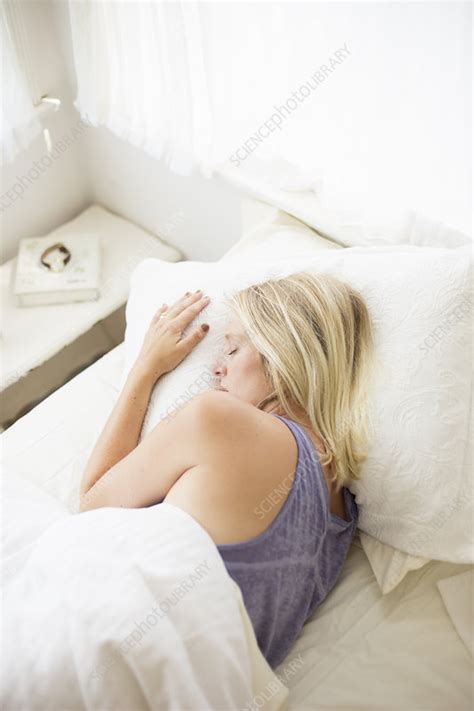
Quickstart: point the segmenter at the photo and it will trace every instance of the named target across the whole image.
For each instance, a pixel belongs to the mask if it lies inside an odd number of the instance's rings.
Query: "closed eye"
[[[235,348],[229,352],[228,355],[230,355],[234,354],[237,350],[237,348]]]

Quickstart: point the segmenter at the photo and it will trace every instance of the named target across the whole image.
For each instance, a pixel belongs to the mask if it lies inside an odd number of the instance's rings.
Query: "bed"
[[[472,604],[473,566],[432,560],[418,570],[411,570],[391,593],[382,594],[357,532],[336,586],[308,621],[294,647],[273,675],[263,659],[259,659],[249,629],[246,634],[253,675],[253,693],[243,708],[288,708],[303,711],[307,709],[335,709],[355,711],[402,709],[409,711],[446,710],[467,711],[473,704],[472,664]],[[13,479],[26,480],[73,511],[77,503],[74,493],[89,446],[117,397],[124,359],[124,344],[120,344],[41,403],[1,435],[3,469]],[[275,676],[289,691],[288,699],[275,684]],[[164,704],[155,708],[181,708]],[[194,711],[205,707],[196,704]],[[94,708],[85,702],[83,707]]]

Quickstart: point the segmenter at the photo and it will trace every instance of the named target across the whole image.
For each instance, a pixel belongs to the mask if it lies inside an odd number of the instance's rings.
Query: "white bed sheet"
[[[293,709],[396,710],[413,711],[447,709],[462,711],[473,708],[472,657],[468,647],[458,632],[459,620],[452,620],[437,582],[473,570],[471,566],[432,561],[420,570],[410,572],[399,586],[389,594],[382,595],[367,558],[356,535],[337,585],[306,624],[295,646],[276,671],[281,680],[290,688],[290,704]],[[54,393],[6,431],[0,438],[3,464],[7,469],[35,482],[48,492],[65,503],[71,511],[77,511],[77,484],[89,451],[117,397],[123,359],[122,343]],[[255,698],[255,707],[272,694],[271,688],[261,687],[261,699]]]
[[[336,586],[306,624],[290,656],[299,656],[302,661],[298,670],[286,680],[289,687],[291,708],[301,711],[308,709],[335,709],[347,711],[391,710],[416,711],[466,711],[473,708],[472,655],[463,641],[446,609],[436,583],[472,570],[472,566],[431,561],[423,569],[409,572],[401,583],[390,593],[382,595],[367,558],[356,535]],[[275,672],[280,673],[285,661]]]

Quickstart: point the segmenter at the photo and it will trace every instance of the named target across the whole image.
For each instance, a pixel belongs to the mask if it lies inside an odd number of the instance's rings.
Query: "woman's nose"
[[[225,365],[221,359],[219,359],[216,363],[213,370],[214,375],[219,377],[223,377],[226,373],[226,369]]]

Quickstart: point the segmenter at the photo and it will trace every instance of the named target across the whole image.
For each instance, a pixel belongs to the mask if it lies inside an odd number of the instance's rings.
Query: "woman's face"
[[[219,389],[224,390],[238,398],[252,404],[256,405],[271,392],[272,388],[265,375],[259,354],[248,339],[238,318],[233,317],[228,326],[226,337],[226,346],[224,352],[218,359],[213,368],[213,374],[219,378]]]

